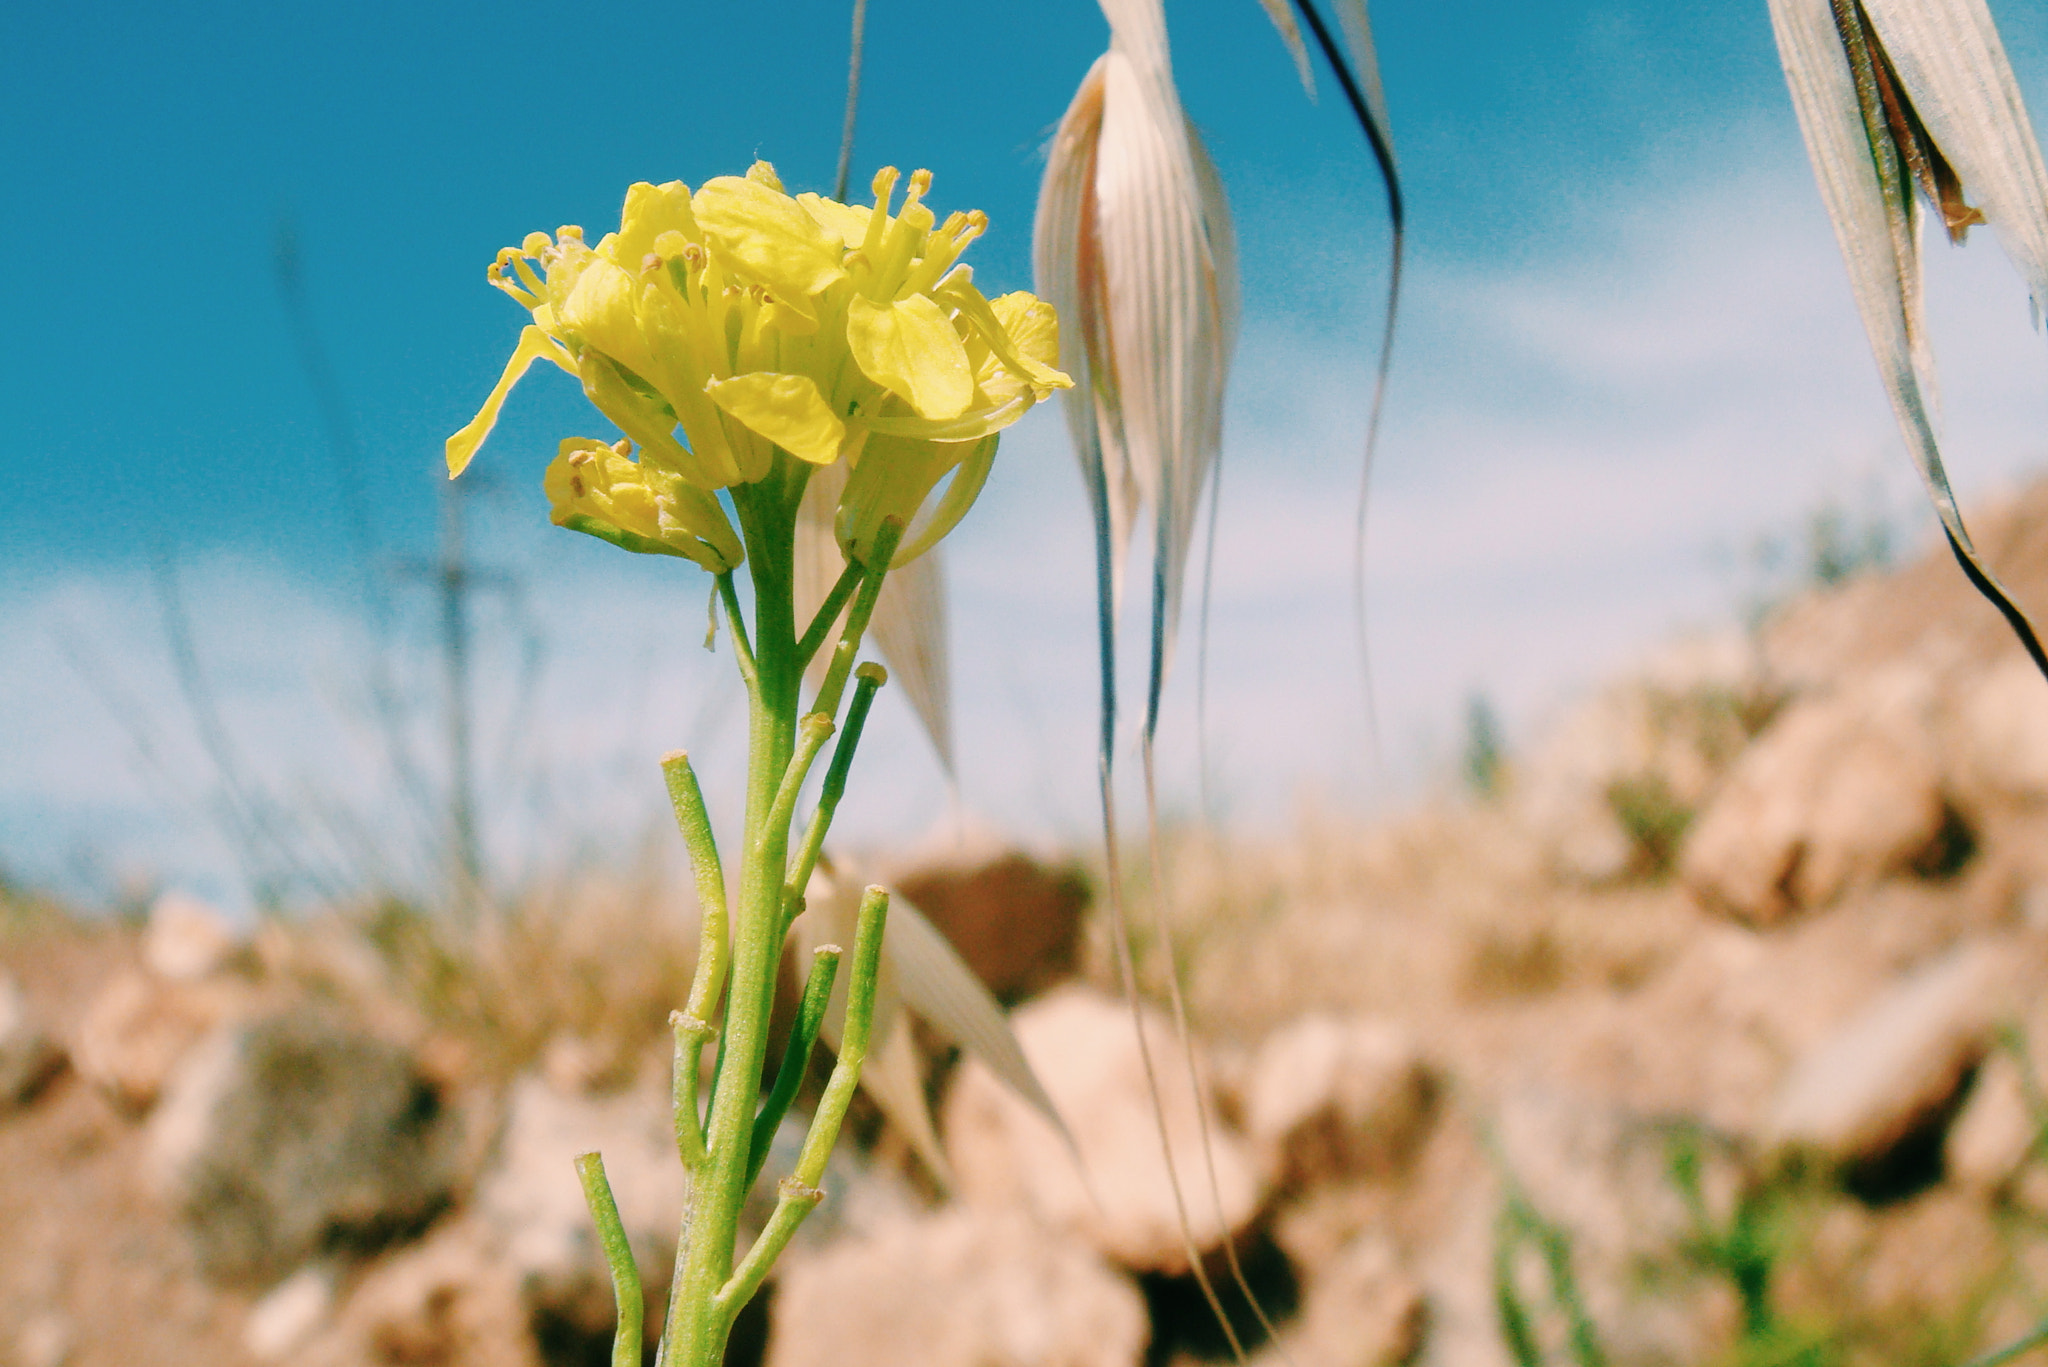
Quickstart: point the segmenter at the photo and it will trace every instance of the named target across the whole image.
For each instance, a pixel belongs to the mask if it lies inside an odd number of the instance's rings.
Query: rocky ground
[[[1145,1072],[1083,873],[982,842],[900,862],[892,875],[1015,1010],[1012,1027],[1071,1130],[1071,1142],[930,1030],[918,1032],[946,1178],[872,1107],[827,1183],[830,1195],[734,1347],[746,1362],[1121,1367],[1230,1359],[1196,1273],[1223,1289],[1247,1355],[1264,1364],[1955,1364],[2048,1316],[2048,690],[1945,556],[1797,599],[1752,635],[1678,645],[1591,699],[1503,773],[1496,790],[1366,828],[1308,813],[1284,842],[1176,834],[1163,889],[1174,942],[1139,932],[1140,975],[1155,989],[1177,965],[1196,1030],[1183,1051],[1162,992],[1144,1014],[1187,1222],[1163,1173]],[[648,890],[595,887],[457,935],[396,907],[237,934],[202,907],[166,900],[140,926],[83,921],[15,895],[0,928],[0,1365],[603,1363],[610,1300],[568,1158],[602,1149],[651,1288],[665,1284],[678,1186],[664,1109],[660,1020],[687,978],[690,927]],[[2048,487],[1981,521],[1983,547],[2024,600],[2048,605]],[[1272,1321],[1262,1326],[1228,1287],[1241,1271]],[[1190,1059],[1215,1103],[1206,1124],[1187,1078]]]

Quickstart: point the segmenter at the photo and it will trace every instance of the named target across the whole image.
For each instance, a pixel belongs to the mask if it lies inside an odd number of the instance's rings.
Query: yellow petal
[[[839,261],[844,249],[836,234],[830,234],[794,199],[755,180],[736,177],[718,177],[701,186],[693,199],[693,212],[710,248],[725,268],[741,280],[762,287],[781,302],[809,316],[815,316],[811,300],[816,294],[845,277]]]
[[[1026,386],[1014,397],[997,402],[992,407],[972,409],[959,417],[946,420],[931,420],[908,414],[871,413],[861,416],[861,426],[877,435],[939,441],[970,441],[1000,430],[1018,421],[1037,401]]]
[[[528,326],[522,330],[519,341],[500,378],[471,422],[447,439],[445,453],[451,478],[460,475],[495,425],[507,395],[535,360],[547,359],[572,375],[576,373],[576,363],[561,346],[538,327]]]
[[[866,555],[884,519],[894,517],[908,526],[937,482],[977,448],[976,442],[939,442],[876,436],[869,440],[843,494],[834,523],[840,545],[850,559],[859,560]]]
[[[573,516],[651,541],[659,532],[654,492],[641,477],[641,466],[600,441],[572,437],[561,442],[556,459],[548,465],[542,484],[550,503],[552,521],[565,526]]]
[[[563,328],[576,334],[584,346],[599,351],[637,377],[652,383],[653,360],[642,331],[637,304],[645,287],[632,275],[600,254],[582,270],[572,291],[560,306],[558,317]]]
[[[744,549],[714,494],[678,480],[657,495],[657,516],[663,542],[683,549],[685,554],[715,574],[737,566],[744,560]]]
[[[1059,329],[1057,313],[1051,304],[1026,291],[1016,291],[991,301],[991,308],[1021,358],[1036,364],[1045,380],[1055,387],[1072,387],[1073,380],[1057,369],[1059,358]]]
[[[637,275],[646,256],[657,251],[656,241],[666,233],[675,232],[684,240],[698,240],[700,236],[691,208],[690,190],[681,181],[675,181],[658,186],[637,182],[628,189],[622,216],[620,231],[614,243],[614,261],[622,268]]]
[[[1005,296],[1005,311],[999,313],[973,285],[964,267],[940,283],[933,293],[948,307],[956,310],[969,323],[1003,367],[1028,383],[1037,399],[1043,399],[1055,390],[1072,387],[1072,379],[1052,367],[1057,358],[1057,319],[1050,305],[1042,304],[1026,291]],[[1012,322],[1029,325],[1030,346],[1010,330]],[[1052,350],[1042,359],[1033,351],[1048,348]],[[1034,316],[1033,304],[1040,312]]]
[[[551,519],[558,525],[589,534],[635,552],[683,556],[716,573],[737,566],[744,552],[713,495],[684,483],[666,470],[636,461],[599,441],[572,438],[562,442],[556,459],[549,466],[542,482],[551,506]]]
[[[823,229],[838,237],[848,250],[860,249],[865,241],[872,212],[868,206],[842,204],[809,191],[796,196],[797,201]]]
[[[1000,439],[999,434],[991,433],[973,442],[964,444],[966,448],[940,500],[911,525],[894,553],[891,567],[899,567],[919,558],[954,528],[979,496],[986,483]]]
[[[946,313],[928,297],[919,295],[903,300],[878,303],[862,297],[854,297],[848,305],[847,338],[855,359],[864,375],[905,399],[920,417],[941,421],[961,416],[973,400],[974,376],[965,347]]]
[[[716,470],[706,469],[705,462],[675,439],[676,415],[657,398],[634,386],[617,367],[599,354],[587,353],[580,369],[587,398],[643,451],[644,456],[693,484],[708,488],[720,485]]]
[[[704,390],[720,408],[754,432],[793,455],[818,465],[829,464],[837,458],[846,433],[843,422],[832,412],[814,380],[804,375],[755,372],[721,380],[710,380]]]

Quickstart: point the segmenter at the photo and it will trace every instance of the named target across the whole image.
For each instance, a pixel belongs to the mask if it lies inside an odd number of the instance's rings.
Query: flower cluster
[[[535,360],[547,360],[579,378],[589,399],[627,438],[613,445],[586,439],[565,440],[544,481],[556,522],[636,550],[681,555],[719,573],[740,563],[743,551],[714,490],[763,480],[783,456],[822,467],[845,459],[850,471],[834,527],[847,556],[859,559],[886,517],[910,526],[894,563],[914,557],[951,529],[985,480],[999,430],[1071,380],[1058,370],[1058,323],[1051,306],[1022,291],[987,300],[957,258],[988,224],[981,212],[951,214],[942,224],[923,202],[931,174],[914,172],[899,210],[890,211],[899,172],[887,167],[874,178],[875,206],[847,205],[812,194],[787,196],[769,164],[757,161],[745,177],[712,178],[693,193],[680,182],[629,188],[619,230],[590,247],[575,226],[502,250],[488,278],[533,313],[503,374],[473,421],[446,443],[450,475],[460,474],[493,426],[508,392]],[[947,495],[917,520],[935,486],[957,468]]]

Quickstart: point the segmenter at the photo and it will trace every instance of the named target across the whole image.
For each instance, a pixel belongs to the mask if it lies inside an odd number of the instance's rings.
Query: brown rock
[[[2015,652],[1962,681],[1953,710],[1954,765],[1963,782],[1993,800],[2036,804],[2048,802],[2048,687],[2030,661]]]
[[[299,1270],[270,1290],[251,1308],[244,1325],[243,1344],[253,1356],[266,1362],[281,1362],[293,1356],[324,1326],[333,1311],[335,1272],[334,1268],[314,1263]]]
[[[963,1065],[945,1104],[944,1127],[961,1198],[980,1209],[1027,1209],[1049,1227],[1070,1231],[1128,1268],[1180,1275],[1189,1265],[1173,1192],[1161,1154],[1158,1121],[1128,1008],[1093,990],[1076,986],[1060,990],[1025,1007],[1011,1019],[1020,1045],[1071,1130],[1079,1161],[1049,1124],[973,1059]],[[1203,1157],[1201,1122],[1170,1023],[1148,1008],[1145,1025],[1194,1246],[1205,1253],[1245,1230],[1263,1203],[1258,1170],[1245,1142],[1230,1127],[1212,1122],[1208,1132],[1222,1208],[1211,1198]]]
[[[0,971],[0,1114],[31,1100],[62,1069],[67,1059],[64,1053],[37,1022],[15,982]]]
[[[240,947],[239,937],[223,913],[199,899],[169,892],[152,903],[141,945],[144,964],[153,972],[167,980],[183,982],[200,981],[225,966]]]
[[[540,1361],[516,1273],[498,1254],[491,1234],[472,1220],[455,1220],[438,1227],[426,1240],[375,1265],[350,1296],[331,1329],[301,1357],[307,1367],[539,1367]]]
[[[1517,822],[1539,840],[1554,871],[1575,882],[1604,883],[1631,873],[1654,873],[1667,866],[1686,817],[1697,808],[1775,702],[1758,677],[1752,644],[1734,632],[1680,642],[1645,661],[1630,677],[1602,689],[1570,710],[1527,757],[1514,764],[1510,803]]]
[[[146,1110],[154,1104],[174,1070],[205,1035],[230,1014],[233,1004],[230,995],[196,985],[171,982],[133,968],[117,974],[95,997],[79,1025],[71,1056],[79,1073],[134,1110]]]
[[[1947,1137],[1944,1152],[1946,1174],[1965,1189],[1981,1195],[1995,1194],[2006,1186],[2019,1171],[2033,1147],[2039,1127],[2029,1107],[2020,1067],[2008,1054],[1998,1053],[1985,1060]]]
[[[1382,1238],[1367,1235],[1344,1248],[1327,1264],[1313,1270],[1304,1287],[1299,1314],[1281,1329],[1278,1345],[1255,1356],[1258,1367],[1279,1367],[1286,1363],[1312,1363],[1320,1367],[1385,1367],[1410,1360],[1420,1345],[1427,1320],[1427,1305],[1421,1283],[1401,1266],[1392,1244]]]
[[[638,1263],[649,1280],[671,1264],[686,1182],[676,1151],[666,1084],[651,1072],[637,1087],[599,1097],[555,1086],[543,1076],[527,1076],[515,1085],[493,1165],[479,1183],[475,1205],[479,1221],[495,1241],[497,1260],[513,1278],[531,1310],[596,1333],[614,1322],[610,1280],[572,1162],[578,1154],[595,1151],[601,1156]]]
[[[1803,1056],[1782,1083],[1765,1135],[1773,1147],[1804,1151],[1841,1166],[1876,1162],[1949,1103],[1970,1067],[1981,1058],[2012,971],[2009,949],[1982,941],[1964,945],[1903,977]]]
[[[1144,1303],[1136,1288],[1083,1243],[1044,1230],[1018,1211],[986,1213],[957,1208],[896,1223],[865,1237],[842,1240],[819,1253],[791,1259],[781,1272],[766,1357],[770,1367],[1137,1367],[1150,1337]]]
[[[1317,1015],[1306,1017],[1276,1032],[1260,1045],[1244,1088],[1243,1115],[1246,1134],[1288,1191],[1298,1192],[1323,1183],[1394,1168],[1412,1151],[1426,1128],[1433,1093],[1432,1079],[1411,1038],[1400,1028],[1384,1022]]]
[[[973,841],[962,848],[894,871],[888,881],[941,931],[995,996],[1011,1005],[1072,975],[1075,966],[1081,917],[1090,902],[1087,882],[1075,865],[1047,864],[1015,849],[992,847],[988,841]]]
[[[1910,866],[1941,838],[1946,814],[1932,720],[1936,679],[1925,667],[1898,664],[1827,694],[1806,697],[1790,705],[1743,754],[1694,823],[1681,853],[1681,875],[1704,900],[1753,922],[1769,923],[1829,901],[1846,889]]]
[[[161,1195],[183,1221],[205,1272],[226,1281],[270,1281],[323,1249],[381,1242],[423,1225],[452,1197],[464,1148],[463,1120],[424,1079],[409,1052],[337,1017],[304,1007],[218,1030],[182,1065],[148,1127],[148,1163]]]

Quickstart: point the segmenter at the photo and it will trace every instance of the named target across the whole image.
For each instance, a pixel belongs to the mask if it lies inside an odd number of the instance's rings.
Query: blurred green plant
[[[1575,1367],[1606,1367],[1608,1355],[1584,1302],[1573,1265],[1573,1246],[1569,1231],[1540,1212],[1502,1163],[1496,1162],[1504,1187],[1502,1208],[1496,1220],[1493,1260],[1493,1293],[1497,1319],[1504,1345],[1519,1367],[1547,1367],[1556,1354],[1545,1345],[1545,1325],[1555,1323],[1563,1343],[1558,1346]],[[1533,1252],[1544,1288],[1543,1304],[1523,1290],[1523,1264]]]
[[[1692,1270],[1725,1280],[1736,1296],[1741,1310],[1741,1333],[1725,1358],[1729,1367],[1830,1367],[1842,1359],[1840,1346],[1829,1329],[1791,1320],[1781,1313],[1773,1299],[1773,1280],[1789,1245],[1789,1201],[1795,1190],[1789,1178],[1771,1182],[1740,1182],[1725,1219],[1716,1220],[1707,1203],[1703,1180],[1705,1136],[1696,1125],[1673,1126],[1667,1138],[1666,1159],[1668,1179],[1684,1203],[1691,1229],[1679,1247],[1680,1257]]]
[[[1460,772],[1467,790],[1483,800],[1498,795],[1505,775],[1506,755],[1505,738],[1496,712],[1486,696],[1475,694],[1468,700],[1465,716],[1464,739],[1460,763]]]
[[[1608,807],[1628,839],[1632,853],[1630,873],[1639,877],[1656,878],[1665,876],[1674,868],[1681,842],[1696,813],[1676,796],[1664,775],[1651,771],[1615,780],[1609,784],[1604,794]]]

